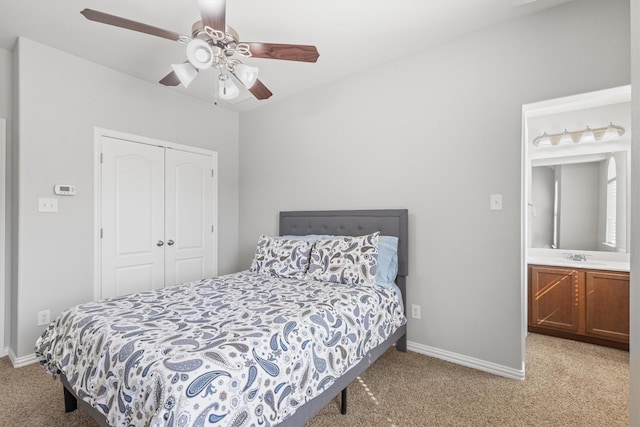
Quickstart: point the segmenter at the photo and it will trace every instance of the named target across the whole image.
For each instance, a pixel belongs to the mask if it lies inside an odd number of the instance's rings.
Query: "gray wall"
[[[13,305],[11,350],[19,357],[32,354],[34,343],[43,328],[36,326],[36,312],[51,308],[53,317],[64,309],[93,299],[93,139],[95,126],[218,151],[219,159],[219,274],[237,270],[238,214],[238,115],[179,94],[157,84],[148,83],[26,39],[20,38],[16,49],[18,97],[17,101],[19,142],[18,175],[17,185],[18,213],[14,221],[14,242],[17,246],[12,274]],[[55,214],[37,213],[38,197],[53,197],[52,187],[58,182],[77,185],[77,195],[73,197],[59,197],[59,212]]]
[[[629,84],[629,1],[580,0],[524,19],[503,24],[459,39],[247,113],[240,117],[240,253],[244,268],[249,265],[259,233],[277,233],[277,212],[292,209],[408,208],[410,213],[410,268],[408,280],[408,304],[421,304],[422,320],[409,319],[409,341],[519,370],[523,364],[521,276],[520,272],[521,118],[522,104]],[[504,211],[489,211],[489,194],[503,193]]]

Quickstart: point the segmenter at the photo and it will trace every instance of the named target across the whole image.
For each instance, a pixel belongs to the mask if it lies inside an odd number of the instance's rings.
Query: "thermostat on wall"
[[[72,185],[55,185],[54,189],[54,193],[57,195],[61,195],[72,196],[76,194],[76,187]]]

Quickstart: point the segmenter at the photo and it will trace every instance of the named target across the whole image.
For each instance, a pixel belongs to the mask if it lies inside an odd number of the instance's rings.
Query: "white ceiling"
[[[255,0],[227,0],[227,23],[239,33],[241,41],[305,44],[316,45],[321,56],[316,64],[264,59],[248,59],[243,62],[260,67],[259,78],[274,94],[268,101],[258,101],[244,91],[234,104],[224,104],[227,108],[240,112],[245,111],[411,53],[496,23],[558,5],[570,0]],[[196,0],[0,0],[0,47],[11,51],[19,35],[151,82],[156,83],[170,71],[170,64],[184,62],[185,56],[184,45],[164,39],[86,20],[79,12],[86,7],[184,34],[190,35],[191,25],[200,18]],[[215,74],[211,71],[201,73],[189,88],[170,88],[213,103],[212,93]]]

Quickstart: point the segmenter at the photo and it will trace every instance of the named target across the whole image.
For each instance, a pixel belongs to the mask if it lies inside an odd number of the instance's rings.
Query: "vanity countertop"
[[[584,261],[577,261],[556,257],[547,257],[529,256],[527,262],[528,264],[556,266],[587,269],[630,272],[630,263],[621,261],[599,260],[588,259]]]

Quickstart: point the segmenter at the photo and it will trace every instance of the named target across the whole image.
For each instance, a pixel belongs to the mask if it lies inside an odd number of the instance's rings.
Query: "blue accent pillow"
[[[387,288],[391,287],[395,280],[398,270],[398,238],[394,236],[384,236],[380,235],[378,243],[378,261],[376,277],[376,284],[383,287]]]

